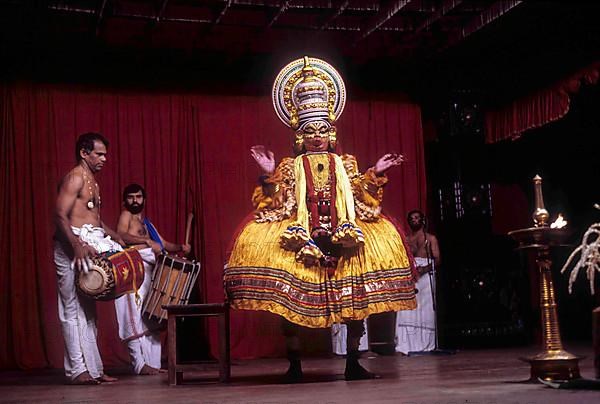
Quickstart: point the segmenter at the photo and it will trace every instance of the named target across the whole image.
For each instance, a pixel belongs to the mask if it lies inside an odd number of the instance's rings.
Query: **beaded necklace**
[[[89,199],[87,203],[87,208],[91,210],[96,206],[94,203],[94,195],[97,194],[97,206],[100,207],[101,205],[101,199],[99,191],[99,187],[98,183],[94,180],[94,184],[92,187],[92,181],[87,174],[88,168],[84,166],[82,171],[83,173],[84,186],[88,188],[89,194]],[[95,189],[96,192],[94,192],[94,187]]]

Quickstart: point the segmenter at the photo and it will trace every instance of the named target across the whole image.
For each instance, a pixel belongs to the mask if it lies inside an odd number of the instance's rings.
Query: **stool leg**
[[[229,311],[225,310],[223,314],[219,316],[219,323],[220,345],[219,349],[220,363],[220,369],[219,373],[220,377],[220,381],[224,383],[229,381],[230,377],[230,341],[229,318]]]
[[[176,357],[177,353],[176,342],[176,315],[169,315],[168,318],[168,373],[169,385],[173,386],[178,384],[178,382],[181,383],[181,377],[176,377],[182,375],[176,375]]]

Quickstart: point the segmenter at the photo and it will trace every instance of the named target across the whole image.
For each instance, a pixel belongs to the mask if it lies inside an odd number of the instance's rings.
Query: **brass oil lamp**
[[[566,245],[564,243],[569,234],[566,228],[550,226],[548,222],[550,216],[544,205],[542,190],[542,178],[538,174],[533,178],[535,201],[535,208],[532,215],[534,227],[515,230],[507,233],[519,243],[517,249],[534,254],[536,265],[540,273],[540,298],[542,337],[542,351],[532,357],[519,358],[531,364],[531,381],[535,381],[539,378],[546,381],[559,380],[568,380],[580,378],[578,362],[582,358],[565,351],[562,344],[557,313],[557,308],[551,271],[552,261],[550,255],[551,248]]]

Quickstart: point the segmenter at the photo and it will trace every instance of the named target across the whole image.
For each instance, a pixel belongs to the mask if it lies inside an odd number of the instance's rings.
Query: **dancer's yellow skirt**
[[[348,320],[361,320],[372,314],[393,311],[416,309],[414,282],[409,259],[402,238],[394,225],[383,217],[376,222],[364,222],[357,220],[357,224],[364,233],[365,246],[344,251],[334,275],[329,277],[326,270],[317,266],[306,267],[295,259],[295,253],[281,248],[279,242],[281,235],[292,221],[288,220],[270,223],[249,222],[242,230],[235,243],[224,273],[224,284],[231,307],[239,309],[268,311],[282,316],[294,323],[313,328],[323,328]]]

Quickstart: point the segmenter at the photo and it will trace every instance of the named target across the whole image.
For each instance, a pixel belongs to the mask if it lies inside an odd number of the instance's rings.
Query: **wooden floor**
[[[27,372],[20,371],[0,373],[0,402],[136,403],[171,403],[190,402],[224,404],[230,403],[332,403],[481,404],[539,404],[600,403],[600,391],[580,390],[557,390],[535,383],[523,383],[529,376],[529,365],[517,359],[537,352],[537,348],[467,350],[448,356],[381,356],[365,352],[361,361],[365,367],[382,375],[383,379],[375,380],[347,382],[343,380],[344,358],[305,358],[303,365],[306,382],[298,384],[284,384],[282,376],[288,364],[282,359],[234,361],[232,369],[232,382],[226,385],[217,383],[215,366],[206,364],[206,370],[184,375],[185,386],[171,387],[167,384],[167,375],[147,376],[134,376],[114,370],[110,373],[120,377],[119,382],[97,386],[65,386],[61,371],[54,370]],[[580,363],[582,377],[594,378],[590,343],[566,347],[574,354],[586,356]]]

